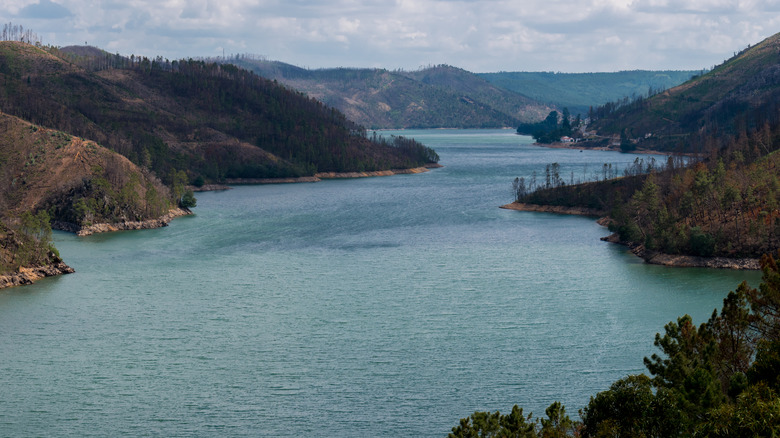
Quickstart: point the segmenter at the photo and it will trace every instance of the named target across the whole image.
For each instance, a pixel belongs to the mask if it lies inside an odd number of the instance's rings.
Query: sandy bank
[[[19,269],[17,273],[6,275],[0,275],[0,289],[23,285],[27,285],[46,277],[72,273],[76,271],[61,261],[51,265],[32,267],[23,267]]]
[[[672,255],[646,249],[643,245],[630,245],[620,240],[617,234],[613,234],[600,239],[604,241],[628,246],[632,253],[643,259],[646,263],[674,267],[696,267],[743,270],[760,270],[759,259],[745,258],[708,257],[682,255]],[[542,205],[528,204],[513,202],[513,203],[501,206],[500,208],[522,211],[540,212],[600,217],[597,222],[604,227],[612,220],[605,216],[604,212],[599,210],[577,207],[569,207]]]
[[[309,183],[318,182],[325,179],[360,178],[398,175],[403,174],[416,174],[426,172],[432,168],[439,168],[444,166],[434,163],[422,167],[407,169],[396,169],[380,171],[352,172],[323,172],[317,173],[313,176],[284,178],[240,178],[226,179],[226,184],[234,185],[249,184],[275,184],[298,183]]]
[[[75,224],[64,222],[52,222],[52,228],[75,233],[79,236],[87,236],[95,233],[99,233],[129,230],[152,229],[167,226],[172,219],[178,217],[192,214],[191,210],[184,208],[174,208],[160,218],[141,221],[129,221],[113,223],[100,223],[82,227]]]
[[[205,184],[201,187],[191,186],[186,187],[194,192],[220,191],[232,189],[229,186],[221,184]]]
[[[579,207],[554,206],[548,205],[539,205],[514,202],[509,204],[503,205],[499,208],[521,211],[541,212],[574,215],[578,215],[596,217],[602,217],[605,213],[599,210]]]
[[[387,176],[406,174],[414,174],[423,173],[429,171],[429,167],[417,167],[419,168],[403,169],[396,169],[380,171],[356,172],[345,172],[341,173],[333,172],[322,172],[315,174],[315,177],[322,179],[356,178]]]

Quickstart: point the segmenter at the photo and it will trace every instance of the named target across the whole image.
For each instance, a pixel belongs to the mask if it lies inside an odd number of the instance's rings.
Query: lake
[[[572,417],[594,395],[625,375],[644,372],[642,358],[656,352],[652,340],[666,323],[687,313],[702,323],[742,279],[758,285],[759,273],[646,265],[622,247],[598,240],[609,233],[591,218],[502,210],[497,207],[512,201],[511,182],[517,176],[543,175],[545,164],[559,162],[564,179],[589,179],[607,162],[621,168],[638,156],[611,152],[540,148],[509,130],[428,130],[389,132],[412,137],[436,149],[445,167],[422,174],[284,185],[238,186],[229,191],[200,193],[194,216],[176,219],[166,228],[83,237],[55,231],[56,246],[76,274],[43,280],[35,285],[0,291],[0,436],[249,436],[442,437],[475,409],[508,412],[515,403],[541,417],[551,401],[563,401]]]

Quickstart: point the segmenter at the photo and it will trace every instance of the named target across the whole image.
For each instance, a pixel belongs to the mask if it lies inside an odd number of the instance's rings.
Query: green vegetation
[[[686,166],[681,160],[670,157],[663,166],[651,160],[638,162],[624,171],[623,177],[603,181],[567,186],[552,171],[552,183],[533,187],[520,179],[514,183],[517,200],[523,203],[593,208],[612,218],[610,229],[618,234],[620,242],[658,252],[701,256],[746,257],[758,258],[761,254],[775,252],[780,245],[780,184],[776,170],[780,162],[780,126],[767,126],[751,135],[744,134],[735,141]]]
[[[664,141],[682,142],[682,148],[701,152],[685,166],[684,160],[671,157],[662,165],[653,164],[652,159],[626,170],[623,177],[602,181],[566,186],[560,178],[551,178],[549,169],[545,184],[536,186],[519,179],[514,183],[517,201],[527,203],[592,208],[600,211],[611,218],[610,228],[620,241],[644,251],[646,257],[658,252],[709,257],[716,256],[735,258],[745,257],[758,258],[762,254],[775,252],[780,246],[780,182],[777,175],[780,153],[780,87],[776,81],[768,80],[780,59],[780,33],[737,56],[710,72],[668,92],[613,108],[605,113],[598,112],[597,127],[612,123],[620,132],[624,144],[633,145],[631,138],[639,127],[652,125],[661,114],[679,121],[674,131],[679,137],[657,134],[639,140],[639,145],[670,145]],[[663,106],[673,102],[689,102],[673,114],[664,113]],[[700,96],[689,101],[680,96]]]
[[[529,123],[521,124],[517,129],[517,134],[531,135],[537,143],[546,144],[552,143],[560,141],[562,137],[578,137],[579,131],[574,131],[580,126],[581,122],[579,116],[572,122],[568,108],[564,108],[563,113],[559,120],[559,116],[557,111],[552,111],[543,121],[536,123]]]
[[[777,65],[780,60],[780,34],[776,34],[757,45],[741,52],[714,69],[668,91],[645,98],[641,95],[635,100],[626,99],[608,103],[590,112],[591,125],[589,129],[597,130],[603,136],[622,136],[636,140],[641,147],[655,150],[700,152],[719,147],[737,138],[743,133],[749,133],[761,129],[765,124],[776,125],[780,120],[780,83],[777,79]]]
[[[588,114],[590,108],[621,100],[626,97],[630,98],[649,95],[681,84],[700,72],[688,71],[646,71],[637,70],[609,73],[566,73],[544,72],[514,72],[480,73],[478,75],[496,86],[522,94],[538,101],[561,108],[568,107],[574,115],[581,114],[583,117]]]
[[[0,219],[0,276],[15,272],[21,267],[40,266],[47,265],[55,261],[59,261],[59,255],[51,240],[52,231],[49,217],[46,211],[40,211],[35,215],[29,212],[23,213],[15,225],[9,225]]]
[[[313,175],[320,171],[360,171],[415,167],[427,164],[419,160],[426,148],[418,143],[411,149],[371,141],[363,128],[347,120],[341,113],[303,95],[237,67],[191,60],[173,61],[133,57],[128,58],[82,50],[75,54],[65,49],[48,48],[48,53],[42,49],[17,42],[2,42],[0,46],[0,65],[18,65],[21,59],[32,65],[25,75],[0,71],[0,109],[33,122],[97,141],[160,176],[165,184],[172,185],[171,175],[183,169],[189,180],[220,181],[226,178],[251,178]],[[13,51],[13,59],[1,57]]]
[[[368,171],[418,167],[438,160],[437,153],[412,139],[368,137],[366,130],[332,108],[238,67],[192,60],[172,61],[131,56],[127,58],[90,47],[60,48],[31,44],[34,34],[6,24],[0,48],[0,214],[5,237],[0,244],[0,269],[4,272],[59,259],[49,244],[50,226],[74,231],[97,223],[122,223],[159,219],[174,207],[191,208],[198,203],[188,184],[202,185],[230,178],[256,178],[302,176],[322,172]]]
[[[643,360],[650,374],[630,375],[612,384],[608,390],[596,394],[580,412],[581,421],[574,422],[566,416],[564,407],[555,402],[546,410],[547,418],[531,420],[533,415],[524,416],[522,409],[514,406],[510,414],[476,412],[452,429],[451,437],[641,437],[714,436],[719,437],[776,436],[780,434],[780,345],[780,269],[772,256],[763,256],[761,262],[763,273],[761,285],[756,289],[743,282],[724,299],[721,311],[715,310],[709,320],[697,327],[688,314],[666,325],[663,334],[656,334],[654,345],[661,351]]]

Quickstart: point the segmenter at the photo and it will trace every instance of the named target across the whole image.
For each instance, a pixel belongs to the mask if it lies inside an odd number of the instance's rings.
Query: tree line
[[[646,249],[671,254],[758,258],[761,254],[774,252],[780,245],[780,182],[777,175],[780,157],[776,151],[780,146],[780,125],[771,126],[767,123],[760,129],[751,133],[744,132],[736,139],[720,147],[711,146],[708,153],[686,160],[681,157],[669,157],[665,163],[657,163],[653,159],[638,161],[624,171],[622,177],[569,186],[558,176],[556,165],[548,166],[543,183],[519,178],[512,183],[516,201],[527,203],[586,207],[600,210],[611,218],[610,229],[618,234],[621,241],[630,245],[643,245]]]
[[[568,108],[564,108],[561,115],[556,111],[551,111],[546,118],[542,121],[534,123],[523,123],[517,129],[517,134],[531,135],[537,143],[548,144],[561,141],[561,137],[571,137],[578,133],[577,129],[581,126],[581,115],[577,115],[572,121]]]
[[[66,68],[67,64],[51,74],[27,74],[22,71],[0,73],[0,110],[40,124],[92,139],[151,170],[169,185],[173,182],[168,176],[180,170],[186,171],[189,180],[221,181],[227,178],[256,178],[302,176],[324,171],[346,172],[418,167],[438,157],[426,147],[412,140],[377,142],[368,137],[364,128],[350,121],[341,113],[313,99],[233,65],[191,60],[169,61],[161,58],[123,57],[112,55],[79,57],[63,54],[61,49],[50,48],[51,53],[63,55],[65,63],[75,63],[89,67],[86,72]],[[111,77],[97,76],[93,70],[116,69],[124,72],[123,81],[112,81]],[[131,100],[140,98],[140,104],[128,104]],[[8,64],[19,65],[23,63],[8,59]],[[196,147],[181,147],[187,143]]]
[[[26,29],[21,25],[14,24],[11,22],[3,24],[0,34],[0,41],[18,41],[36,45],[40,45],[41,41],[37,34],[30,29]]]

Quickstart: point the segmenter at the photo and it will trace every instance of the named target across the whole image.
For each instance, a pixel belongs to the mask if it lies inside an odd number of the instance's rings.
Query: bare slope
[[[47,211],[54,221],[67,222],[80,227],[96,223],[137,221],[160,218],[171,210],[170,191],[159,180],[124,157],[90,141],[61,132],[31,124],[15,117],[0,113],[0,207],[4,218],[13,222],[26,212]]]

